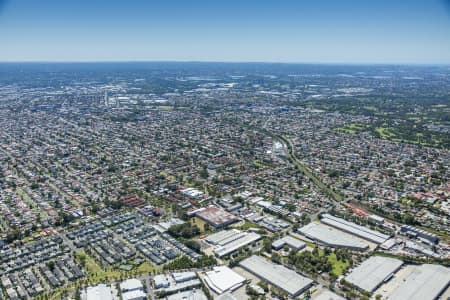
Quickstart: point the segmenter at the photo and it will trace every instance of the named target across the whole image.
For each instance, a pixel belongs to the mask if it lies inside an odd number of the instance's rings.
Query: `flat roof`
[[[234,236],[242,232],[236,229],[232,229],[230,230],[226,230],[220,231],[216,233],[210,235],[205,238],[205,241],[212,244],[218,244],[222,241],[227,239],[232,236]]]
[[[89,300],[113,300],[112,291],[110,287],[105,284],[101,284],[92,287],[88,287],[86,291],[86,299]]]
[[[217,227],[233,223],[234,222],[240,219],[226,211],[215,206],[210,206],[205,208],[196,210],[195,215],[200,218],[209,223],[215,227]]]
[[[184,281],[197,278],[197,276],[195,272],[189,271],[187,272],[176,272],[172,273],[172,276],[176,282]]]
[[[311,299],[314,300],[345,300],[347,299],[327,289],[322,289],[319,293],[315,294],[312,295]]]
[[[202,290],[194,289],[195,290],[191,290],[182,292],[168,296],[167,295],[167,300],[208,300],[208,299]]]
[[[425,265],[416,266],[414,270],[405,278],[403,280],[400,285],[391,292],[388,297],[391,300],[401,300],[405,299],[412,300],[424,300],[422,299],[434,300],[446,289],[450,282],[450,269],[441,265],[423,264]]]
[[[276,240],[272,243],[272,246],[276,248],[279,248],[286,244],[291,247],[298,250],[303,248],[305,247],[305,243],[300,240],[289,235],[286,235],[280,239]]]
[[[355,223],[347,221],[344,219],[332,216],[333,215],[325,214],[322,217],[321,222],[356,235],[360,237],[376,243],[381,244],[391,237],[390,236],[374,230],[372,230],[364,226],[359,225]]]
[[[313,280],[303,276],[281,265],[275,264],[260,256],[254,255],[240,262],[240,265],[245,269],[262,279],[279,288],[285,291],[292,296],[297,296],[307,289],[313,284]]]
[[[214,250],[214,252],[217,256],[221,257],[229,254],[237,250],[258,240],[262,237],[258,234],[253,232],[243,232],[239,237],[239,238],[232,241],[224,245],[216,247]]]
[[[207,284],[212,290],[218,294],[221,294],[227,291],[232,291],[241,286],[246,280],[246,279],[232,270],[226,266],[218,266],[213,268],[213,270],[205,273],[205,280]]]
[[[142,299],[146,299],[147,295],[141,290],[135,290],[131,291],[122,293],[122,300],[129,300]]]
[[[133,278],[132,279],[128,279],[120,283],[120,288],[122,291],[125,290],[129,290],[142,289],[143,287],[142,283],[140,280]]]
[[[362,289],[367,291],[372,292],[384,282],[388,279],[402,266],[403,262],[400,260],[393,258],[378,256],[373,256],[366,260],[360,265],[352,270],[350,274],[346,276],[345,280],[354,285]]]
[[[320,242],[328,246],[334,247],[349,248],[364,250],[368,249],[369,245],[351,235],[329,226],[320,223],[312,222],[299,229],[298,231],[303,234],[307,237]]]
[[[237,298],[230,293],[229,292],[225,292],[227,293],[222,294],[215,298],[215,300],[238,300]]]

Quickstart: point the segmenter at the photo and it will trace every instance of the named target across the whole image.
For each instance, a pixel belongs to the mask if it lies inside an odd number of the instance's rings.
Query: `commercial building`
[[[144,293],[144,289],[141,281],[137,279],[133,278],[134,279],[129,279],[124,281],[119,285],[123,300],[142,300],[146,299],[146,294]]]
[[[432,300],[437,299],[441,293],[443,293],[450,283],[450,269],[446,267],[439,265],[424,264],[419,266],[414,266],[412,271],[405,278],[399,279],[394,279],[396,282],[394,290],[387,295],[388,300],[402,300],[406,299],[411,300],[424,300],[422,299]]]
[[[99,284],[99,285],[91,287],[86,288],[86,300],[113,300],[112,290],[111,287],[106,285],[107,284]]]
[[[403,225],[400,230],[403,233],[408,235],[422,240],[426,242],[434,244],[439,242],[439,236],[435,234],[426,231],[409,225]]]
[[[132,291],[139,290],[143,290],[143,286],[141,281],[137,279],[133,278],[134,279],[129,279],[122,282],[119,286],[122,293]]]
[[[154,275],[153,279],[155,290],[162,291],[168,294],[172,294],[189,289],[196,288],[201,285],[201,281],[198,278],[196,272],[177,272],[169,274],[164,274]]]
[[[186,291],[183,292],[180,292],[176,294],[171,295],[166,298],[168,300],[208,300],[208,299],[202,290],[196,289],[192,290]]]
[[[382,284],[390,279],[393,275],[396,272],[400,269],[403,263],[402,261],[397,259],[386,257],[376,256],[372,256],[357,267],[353,269],[351,273],[347,276],[345,278],[346,281],[363,290],[370,292],[372,292],[378,288]]]
[[[223,230],[218,232],[214,234],[212,234],[205,238],[205,242],[206,241],[211,244],[216,245],[223,245],[238,238],[239,238],[242,233],[242,231],[235,229],[232,229],[228,230]]]
[[[293,250],[298,251],[302,249],[306,246],[303,242],[289,235],[287,235],[275,241],[272,243],[272,247],[276,250],[279,250],[285,246],[283,245],[286,245]]]
[[[228,255],[236,251],[261,239],[261,235],[253,232],[245,232],[234,229],[230,229],[232,230],[222,231],[211,235],[206,238],[205,237],[205,241],[215,246],[214,252],[216,256],[221,257]]]
[[[193,188],[187,188],[180,191],[180,192],[186,196],[190,198],[198,198],[202,196],[203,196],[203,192],[200,191],[200,190]]]
[[[246,279],[229,268],[225,266],[217,266],[211,271],[206,272],[204,278],[207,285],[216,293],[220,295],[226,292],[231,292],[243,285],[245,283]]]
[[[326,246],[337,248],[346,248],[359,251],[363,251],[368,249],[369,245],[351,235],[320,223],[313,222],[306,225],[298,230],[301,234]]]
[[[191,217],[192,215],[200,219],[215,228],[223,228],[239,220],[236,216],[222,209],[212,205],[207,207],[201,208],[188,213]]]
[[[345,300],[347,299],[327,289],[323,289],[317,293],[312,295],[311,299],[314,300]]]
[[[122,300],[143,300],[147,299],[147,295],[141,290],[134,290],[128,292],[122,293]]]
[[[173,277],[176,283],[180,283],[195,279],[197,278],[197,276],[195,272],[174,272],[173,274],[172,272],[172,277]]]
[[[328,225],[357,236],[377,244],[381,244],[391,237],[390,236],[357,224],[352,222],[347,221],[341,218],[335,217],[329,214],[323,214],[322,217],[321,222]]]
[[[310,288],[313,283],[313,280],[303,276],[281,265],[275,264],[260,256],[254,255],[240,262],[240,266],[256,276],[276,287],[288,293],[290,297],[296,297]]]
[[[169,286],[169,281],[167,276],[163,274],[158,274],[153,277],[154,285],[155,289],[168,288]]]

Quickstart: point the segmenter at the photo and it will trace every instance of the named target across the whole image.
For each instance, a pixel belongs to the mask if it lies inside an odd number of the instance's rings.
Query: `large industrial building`
[[[219,228],[223,228],[233,223],[238,222],[239,218],[222,209],[212,205],[211,206],[205,207],[192,211],[187,214],[190,216],[194,216],[207,223],[211,226],[217,229]],[[193,219],[193,223],[196,224],[195,219]]]
[[[435,234],[426,231],[409,225],[403,225],[400,231],[403,233],[408,235],[419,239],[428,243],[434,244],[439,242],[439,236]]]
[[[297,297],[311,287],[313,283],[313,280],[303,276],[281,265],[275,264],[260,256],[254,255],[240,262],[240,265],[246,270],[272,285],[288,293],[290,297]]]
[[[440,294],[444,292],[450,283],[450,269],[446,267],[439,265],[424,264],[419,266],[412,266],[413,270],[404,278],[397,278],[393,279],[394,289],[385,297],[390,300],[402,300],[406,299],[411,300],[433,300],[438,298]]]
[[[221,257],[228,255],[236,251],[261,239],[261,235],[253,232],[245,232],[235,229],[230,230],[222,231],[211,235],[206,238],[205,237],[205,241],[215,246],[214,250],[213,250],[216,256]]]
[[[320,223],[312,222],[301,228],[298,231],[305,236],[322,244],[329,247],[340,248],[346,248],[354,250],[363,251],[369,249],[369,245],[365,243],[359,239],[351,235],[341,231],[334,228]]]
[[[394,273],[400,269],[403,263],[402,261],[397,259],[386,257],[376,256],[372,256],[357,267],[345,278],[346,281],[363,290],[370,292],[372,292],[378,288],[382,284],[388,280],[392,277]]]
[[[328,225],[357,236],[377,244],[381,244],[391,237],[390,236],[357,224],[352,222],[347,221],[341,218],[335,217],[329,214],[323,214],[322,217],[321,222]]]
[[[241,286],[246,282],[246,279],[232,270],[226,266],[215,266],[212,271],[206,271],[204,279],[207,285],[216,293],[220,295],[226,292],[231,292],[235,290]]]

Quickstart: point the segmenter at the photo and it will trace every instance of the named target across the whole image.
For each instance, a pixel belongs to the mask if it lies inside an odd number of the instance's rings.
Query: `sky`
[[[450,64],[450,0],[255,0],[16,0],[0,0],[0,61],[203,61],[268,62],[376,64]]]

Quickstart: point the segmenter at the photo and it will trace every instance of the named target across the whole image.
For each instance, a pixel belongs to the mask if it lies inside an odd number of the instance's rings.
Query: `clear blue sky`
[[[220,61],[256,61],[324,63],[450,63],[450,3],[445,0],[271,0],[120,0],[0,0],[0,61],[110,61],[159,60]]]

